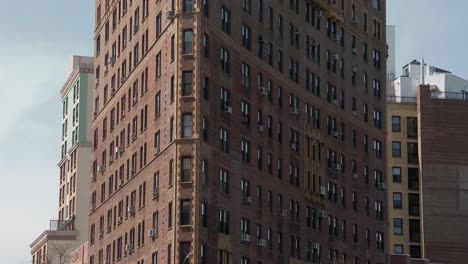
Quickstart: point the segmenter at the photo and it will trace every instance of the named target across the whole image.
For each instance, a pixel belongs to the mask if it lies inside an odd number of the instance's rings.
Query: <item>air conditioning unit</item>
[[[111,232],[112,228],[112,226],[110,225],[107,226],[107,231],[108,233]]]
[[[167,19],[171,19],[172,20],[175,16],[175,11],[174,10],[171,10],[167,11]]]
[[[95,83],[96,86],[100,85],[99,84],[99,80],[100,79],[96,78]]]
[[[124,118],[126,114],[125,110],[124,109],[121,113],[121,119],[123,119]]]
[[[340,100],[336,99],[334,101],[333,99],[333,103],[337,106],[340,106],[341,103]]]
[[[297,150],[297,146],[296,143],[291,143],[291,148],[294,152],[295,151]]]
[[[314,249],[319,250],[320,248],[320,244],[318,243],[312,243],[312,249]]]
[[[133,141],[137,139],[137,134],[135,133],[133,134],[132,135],[132,139]]]
[[[258,90],[260,95],[265,96],[268,94],[267,91],[268,90],[264,87],[259,87]]]
[[[98,112],[93,112],[93,117],[96,118],[98,114],[96,113]]]
[[[101,239],[104,235],[104,231],[102,228],[99,232],[99,236]]]
[[[117,146],[115,149],[115,153],[118,154],[122,154],[124,152],[124,148],[121,146]]]
[[[111,91],[111,96],[114,96],[116,92],[115,88],[112,88]]]
[[[118,222],[119,224],[123,223],[123,217],[121,216],[118,217]]]
[[[353,173],[353,179],[356,179],[356,181],[359,177],[360,176],[356,173]]]
[[[229,106],[225,106],[224,108],[224,112],[227,113],[231,114],[232,112],[232,107]]]
[[[107,75],[108,71],[108,65],[105,66],[104,74]]]
[[[290,108],[290,114],[294,114],[294,115],[298,114],[298,109],[296,107],[292,106]]]
[[[153,198],[155,198],[159,197],[159,188],[157,187],[153,187],[152,192]]]
[[[352,66],[352,72],[356,73],[357,71],[357,67],[356,66]]]
[[[318,217],[321,218],[325,218],[327,215],[325,211],[321,210],[319,211],[318,212]]]
[[[325,16],[325,11],[324,10],[320,10],[318,13],[318,16],[322,18]]]
[[[125,247],[125,251],[128,253],[132,253],[133,251],[133,244],[129,243],[131,244],[127,244]]]
[[[337,163],[333,165],[333,169],[338,170],[336,171],[341,171],[342,167],[342,165],[338,163]]]
[[[359,20],[357,16],[353,16],[352,21],[354,23],[359,23]]]
[[[124,76],[122,76],[120,81],[122,85],[126,80],[126,77]]]
[[[339,137],[339,132],[338,131],[334,131],[333,134],[334,137],[337,138]]]
[[[93,173],[92,173],[90,178],[92,182],[96,182],[96,175]]]
[[[116,61],[116,57],[115,56],[111,56],[110,58],[109,56],[108,63],[108,64],[112,64],[113,65]]]
[[[128,213],[132,216],[135,215],[135,205],[132,205],[128,206],[127,211],[128,209]]]
[[[122,174],[120,177],[120,186],[123,186],[124,184],[124,178]]]
[[[383,190],[387,189],[386,188],[386,184],[382,182],[379,182],[378,185],[378,189]]]
[[[261,133],[262,131],[263,133],[264,129],[263,125],[258,125],[258,129]]]
[[[154,153],[155,155],[159,155],[160,153],[160,147],[155,147],[154,149]]]
[[[326,187],[324,186],[320,186],[320,195],[326,195]]]
[[[282,209],[284,210],[279,210],[279,216],[281,216],[286,217],[287,215],[287,210],[286,210]]]
[[[136,104],[138,102],[138,98],[136,95],[133,99],[133,103]]]
[[[149,232],[148,233],[150,238],[155,238],[157,235],[156,229],[149,229]]]
[[[103,165],[98,165],[97,167],[97,171],[102,173],[103,171],[104,173],[105,169]]]
[[[249,243],[251,241],[250,239],[250,235],[245,233],[242,233],[241,236],[241,242],[245,242]]]
[[[139,24],[135,24],[134,27],[134,32],[138,31],[139,27]]]
[[[356,111],[352,111],[352,115],[355,116],[357,115],[357,112]]]
[[[252,198],[249,196],[245,196],[242,198],[242,202],[246,204],[251,204],[252,202]]]
[[[341,39],[341,35],[338,33],[333,33],[332,38],[332,39],[336,41],[340,41]]]
[[[242,122],[244,123],[248,123],[249,119],[247,115],[245,114],[243,114],[242,117]]]
[[[258,239],[257,242],[257,246],[260,247],[266,247],[266,240],[264,239]]]
[[[331,57],[335,60],[339,60],[339,58],[340,58],[338,54],[335,54]]]
[[[352,52],[353,54],[357,54],[357,48],[352,48]]]

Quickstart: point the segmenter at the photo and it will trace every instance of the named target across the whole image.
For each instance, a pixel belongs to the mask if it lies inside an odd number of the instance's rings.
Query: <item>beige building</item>
[[[387,145],[387,158],[388,156],[387,179],[388,184],[387,191],[389,204],[388,207],[390,253],[403,254],[409,254],[415,258],[422,258],[422,248],[423,248],[420,229],[421,223],[419,205],[420,196],[419,189],[418,142],[417,117],[417,111],[416,98],[399,98],[403,100],[396,100],[394,97],[389,99],[387,109],[387,126],[388,130]]]
[[[62,103],[62,124],[61,159],[58,165],[60,169],[59,184],[58,220],[51,220],[49,229],[45,231],[30,245],[33,264],[48,263],[53,264],[70,263],[70,253],[87,242],[88,226],[90,170],[91,151],[90,146],[90,125],[92,117],[91,102],[93,95],[93,89],[87,89],[94,86],[93,57],[72,56],[70,63],[70,75],[60,92]]]

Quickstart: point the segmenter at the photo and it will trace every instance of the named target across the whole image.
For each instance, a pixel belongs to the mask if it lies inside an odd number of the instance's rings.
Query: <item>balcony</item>
[[[329,1],[330,9],[330,16],[332,20],[335,20],[342,23],[344,22],[344,11],[340,6],[339,8],[338,3],[333,4],[331,0]]]
[[[74,231],[74,225],[73,225],[75,218],[74,216],[73,216],[66,220],[50,220],[50,224],[49,229],[51,231]]]
[[[308,0],[308,2],[309,2],[313,5],[323,9],[326,10],[328,9],[330,4],[331,4],[330,0]]]

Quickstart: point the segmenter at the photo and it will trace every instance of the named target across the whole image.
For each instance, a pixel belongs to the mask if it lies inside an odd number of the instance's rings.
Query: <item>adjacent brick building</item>
[[[389,208],[390,227],[391,263],[402,263],[411,259],[411,263],[428,262],[449,264],[464,263],[467,257],[468,244],[466,223],[468,219],[466,204],[468,197],[466,167],[468,156],[467,150],[468,144],[466,137],[468,121],[465,117],[468,104],[468,94],[459,88],[461,92],[441,92],[436,85],[419,86],[416,97],[389,97],[388,114],[387,118],[389,130],[388,144],[388,173],[394,177],[388,177],[388,200],[393,201]],[[450,87],[453,91],[457,87]],[[409,256],[405,260],[404,255]]]
[[[96,77],[93,130],[92,178],[90,198],[89,264],[122,262],[129,263],[334,263],[386,263],[386,234],[385,152],[386,130],[385,82],[386,78],[385,1],[269,0],[217,1],[213,0],[113,1],[96,0],[95,67]]]

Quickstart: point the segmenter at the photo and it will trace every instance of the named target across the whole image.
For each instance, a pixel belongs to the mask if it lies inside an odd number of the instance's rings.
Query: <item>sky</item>
[[[11,264],[23,264],[30,263],[30,251],[29,244],[48,227],[49,220],[57,218],[59,172],[57,165],[60,157],[61,107],[59,92],[68,76],[68,63],[71,55],[93,55],[94,0],[28,0],[22,1],[0,0],[0,73],[0,263]],[[464,29],[468,28],[468,22],[465,18],[465,12],[468,8],[468,1],[460,0],[443,1],[437,0],[387,0],[387,24],[396,25],[396,55],[397,75],[401,73],[401,67],[412,60],[424,58],[427,63],[448,70],[468,80],[465,64],[468,59],[466,48],[468,37]]]

